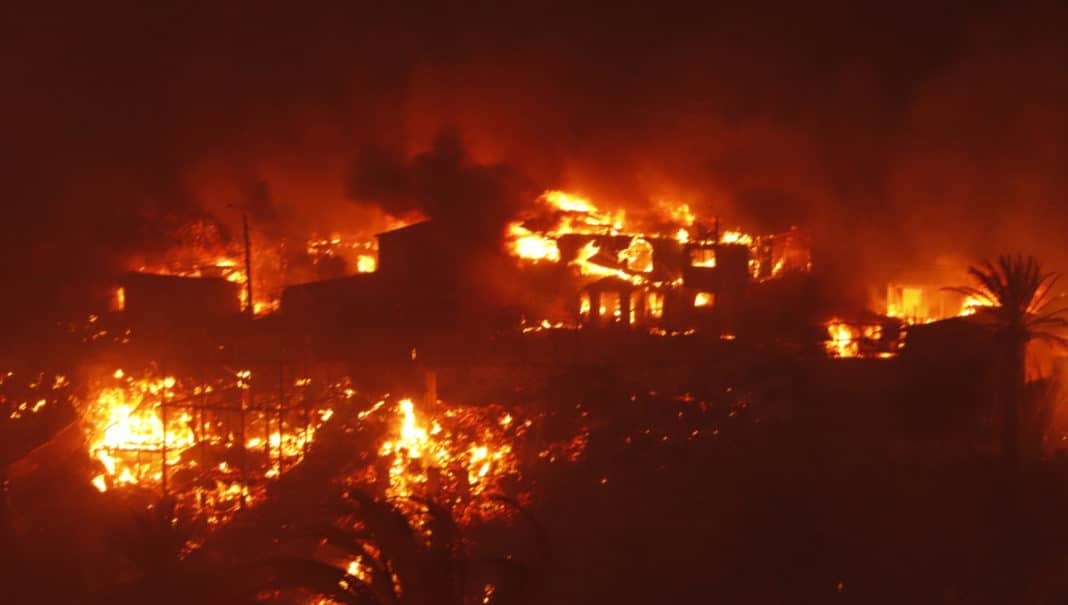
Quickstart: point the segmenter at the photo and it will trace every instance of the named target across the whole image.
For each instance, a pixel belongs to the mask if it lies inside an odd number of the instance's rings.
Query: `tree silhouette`
[[[969,267],[968,272],[976,285],[948,288],[970,298],[975,304],[975,318],[993,331],[1000,369],[998,401],[1001,407],[1001,448],[1004,459],[1009,469],[1015,469],[1019,462],[1020,414],[1026,390],[1026,352],[1028,343],[1035,340],[1044,341],[1063,348],[1068,348],[1068,340],[1054,333],[1068,326],[1068,320],[1063,317],[1068,307],[1051,308],[1054,300],[1052,290],[1060,277],[1056,274],[1044,271],[1041,264],[1034,256],[1000,255],[995,263],[985,259],[977,266]]]

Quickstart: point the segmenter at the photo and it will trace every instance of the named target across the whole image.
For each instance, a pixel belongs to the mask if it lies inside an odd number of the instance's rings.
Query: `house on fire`
[[[756,246],[750,241],[723,241],[715,231],[702,239],[683,241],[670,237],[569,234],[559,239],[560,257],[581,276],[596,277],[580,289],[575,315],[581,325],[592,327],[623,327],[682,331],[690,329],[730,329],[738,323],[746,297],[752,294],[751,286],[788,272],[808,271],[809,266],[807,246],[799,233],[792,231],[782,235],[758,238]]]
[[[506,324],[509,316],[517,322],[520,317],[595,328],[627,328],[673,330],[729,327],[737,318],[751,284],[788,270],[808,268],[807,248],[797,251],[804,242],[799,233],[761,239],[759,247],[747,242],[723,242],[717,237],[683,243],[676,238],[602,234],[568,234],[558,237],[559,261],[530,263],[509,255],[496,246],[481,246],[460,240],[445,223],[427,221],[377,235],[380,247],[377,272],[291,286],[283,292],[281,311],[286,321],[300,325],[358,326],[362,336],[386,336],[462,328],[469,332]]]

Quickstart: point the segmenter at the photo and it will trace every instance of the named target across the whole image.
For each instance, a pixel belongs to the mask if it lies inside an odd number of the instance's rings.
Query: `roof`
[[[433,223],[433,221],[429,219],[423,221],[388,231],[377,233],[376,237],[380,238],[385,237],[413,235],[428,230]]]

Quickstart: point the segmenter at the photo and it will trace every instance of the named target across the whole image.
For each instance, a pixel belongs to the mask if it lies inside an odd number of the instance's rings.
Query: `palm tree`
[[[472,556],[465,547],[465,540],[449,509],[432,501],[413,498],[406,502],[379,500],[357,490],[349,490],[330,506],[348,522],[320,524],[293,528],[298,532],[316,536],[320,544],[358,558],[364,571],[354,575],[352,567],[335,565],[307,556],[286,556],[270,558],[262,562],[251,577],[259,579],[256,592],[299,589],[350,605],[459,605],[473,601],[506,605],[519,602],[529,587],[529,568],[511,557]],[[503,505],[513,507],[541,534],[541,527],[517,502],[501,497],[490,497]],[[424,524],[418,528],[402,505],[421,507]],[[544,536],[538,535],[539,551],[545,552]]]
[[[1068,307],[1050,309],[1054,298],[1052,291],[1060,275],[1043,271],[1041,264],[1034,256],[1000,255],[995,263],[987,260],[967,270],[977,285],[947,288],[970,298],[974,305],[976,319],[992,330],[1001,370],[998,397],[1002,412],[1001,440],[1002,454],[1010,470],[1018,465],[1020,410],[1025,395],[1026,379],[1026,352],[1028,343],[1035,340],[1047,342],[1059,347],[1068,348],[1068,340],[1053,332],[1068,327],[1068,320],[1063,317]]]

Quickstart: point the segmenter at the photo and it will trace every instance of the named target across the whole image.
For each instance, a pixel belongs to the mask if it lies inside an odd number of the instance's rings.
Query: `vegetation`
[[[1033,256],[1001,255],[996,262],[985,260],[978,265],[970,267],[968,272],[975,282],[975,286],[961,286],[950,289],[980,302],[975,316],[993,330],[1001,369],[998,397],[1001,409],[1001,450],[1008,468],[1014,469],[1018,466],[1020,451],[1020,415],[1026,399],[1026,356],[1028,343],[1038,339],[1068,349],[1068,341],[1056,333],[1059,329],[1068,328],[1067,307],[1054,308],[1053,288],[1060,276],[1044,271],[1040,262]]]

